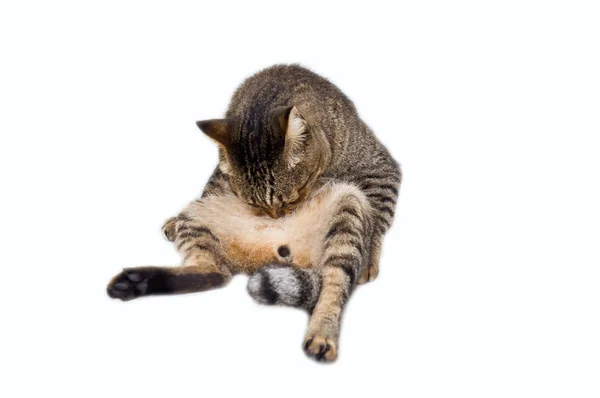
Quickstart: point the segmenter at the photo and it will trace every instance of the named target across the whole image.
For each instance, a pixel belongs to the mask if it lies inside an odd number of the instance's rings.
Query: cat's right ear
[[[304,144],[308,138],[309,132],[308,124],[306,120],[295,105],[287,112],[285,123],[285,139],[284,156],[287,160],[288,166],[291,168],[295,167],[301,160],[304,154]]]
[[[209,120],[200,121],[196,122],[197,126],[210,138],[219,144],[223,145],[224,147],[228,147],[231,143],[231,132],[232,122],[227,119],[213,119]]]

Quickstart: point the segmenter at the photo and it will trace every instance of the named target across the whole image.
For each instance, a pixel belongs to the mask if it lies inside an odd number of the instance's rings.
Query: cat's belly
[[[289,215],[275,220],[265,216],[257,216],[250,207],[234,195],[220,196],[210,196],[189,205],[183,213],[210,229],[213,234],[218,237],[232,265],[242,272],[253,272],[260,267],[273,262],[292,262],[298,266],[309,267],[319,263],[323,247],[323,238],[327,231],[333,209],[339,197],[350,189],[357,190],[352,185],[338,184],[321,189]]]

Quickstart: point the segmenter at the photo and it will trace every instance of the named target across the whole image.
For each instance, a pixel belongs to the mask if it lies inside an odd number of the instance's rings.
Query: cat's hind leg
[[[166,237],[175,242],[178,249],[184,257],[183,267],[145,267],[129,268],[124,270],[112,279],[107,288],[107,292],[110,297],[125,300],[129,300],[147,295],[176,294],[199,292],[224,286],[231,279],[232,274],[228,266],[229,262],[225,255],[219,239],[206,227],[194,223],[181,216],[176,219],[169,219],[163,228]]]
[[[231,273],[216,272],[212,267],[199,266],[169,267],[155,267],[149,266],[145,267],[127,268],[113,278],[106,288],[109,297],[125,301],[144,296],[153,295],[176,294],[198,292],[216,288],[226,285],[231,278]]]
[[[321,290],[316,304],[311,315],[304,342],[305,353],[316,360],[328,362],[336,359],[338,354],[338,346],[343,308],[357,283],[359,277],[367,267],[368,252],[369,248],[366,243],[370,241],[371,224],[369,219],[371,210],[363,193],[353,186],[340,184],[332,190],[332,201],[328,207],[328,213],[325,218],[327,228],[320,238],[323,242],[323,249],[318,262],[322,277]]]

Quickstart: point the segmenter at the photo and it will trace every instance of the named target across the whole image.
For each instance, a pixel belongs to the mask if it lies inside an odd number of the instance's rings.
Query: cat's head
[[[230,186],[235,194],[258,211],[274,217],[279,217],[289,212],[310,193],[318,176],[322,172],[323,155],[318,142],[309,124],[296,107],[290,107],[271,112],[254,110],[244,115],[222,119],[205,120],[197,122],[198,127],[209,137],[219,145],[219,167],[229,178]]]

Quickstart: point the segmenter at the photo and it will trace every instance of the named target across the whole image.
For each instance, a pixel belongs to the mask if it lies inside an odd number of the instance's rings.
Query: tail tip
[[[248,283],[247,288],[248,292],[253,299],[258,302],[262,304],[272,305],[278,302],[279,295],[273,288],[269,279],[269,276],[266,270],[261,270],[250,277]]]

